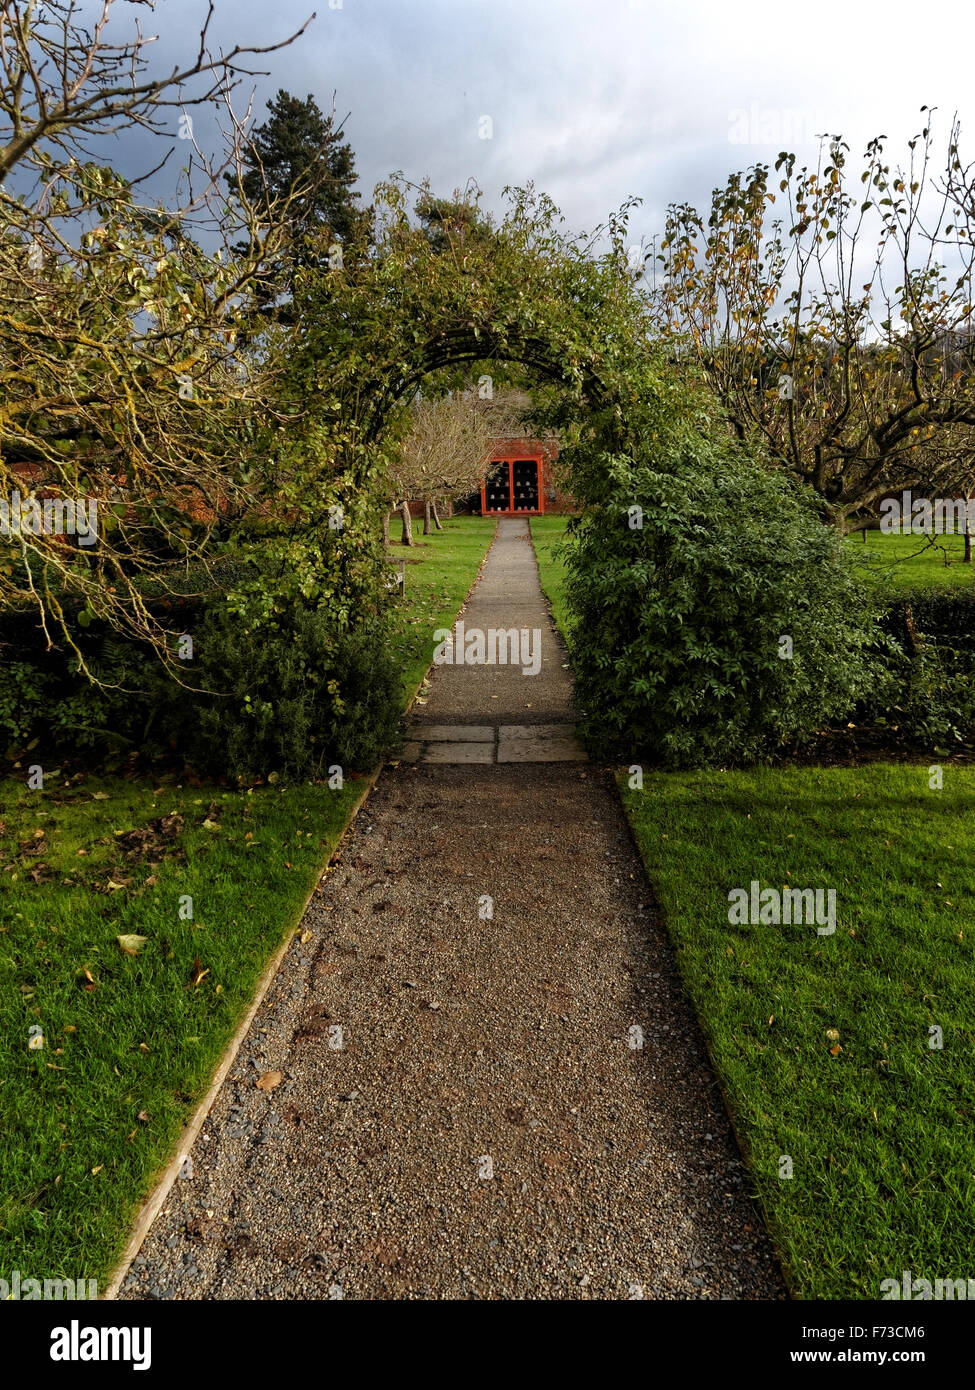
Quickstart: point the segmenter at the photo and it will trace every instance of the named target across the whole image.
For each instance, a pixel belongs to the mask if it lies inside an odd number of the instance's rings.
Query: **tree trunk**
[[[390,531],[391,513],[388,509],[384,510],[383,521],[383,539],[384,545],[387,549],[390,542]]]
[[[398,508],[402,518],[403,527],[402,544],[408,546],[414,545],[412,530],[412,519],[410,513],[408,500],[403,499]]]
[[[444,529],[440,520],[436,503],[434,500],[431,505],[432,511],[432,517],[437,530],[442,530]]]
[[[918,654],[918,647],[917,634],[911,604],[907,601],[904,605],[904,616],[908,650],[909,654],[912,658],[916,658]]]
[[[430,532],[431,514],[431,504],[429,499],[425,499],[424,506],[423,536],[428,536]]]

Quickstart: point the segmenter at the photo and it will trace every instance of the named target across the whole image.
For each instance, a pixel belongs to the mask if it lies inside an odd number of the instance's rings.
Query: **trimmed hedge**
[[[49,649],[34,612],[7,612],[0,621],[0,735],[16,751],[34,743],[37,761],[82,752],[99,759],[135,751],[148,759],[180,757],[198,773],[245,782],[276,772],[291,776],[319,776],[334,764],[344,769],[369,767],[395,738],[399,716],[399,673],[389,653],[388,631],[380,613],[367,615],[350,630],[335,622],[328,608],[294,600],[248,627],[230,611],[223,592],[204,598],[169,598],[148,605],[169,625],[193,634],[193,660],[177,665],[183,684],[178,683],[149,648],[121,638],[96,620],[83,629],[71,621],[78,647],[99,684],[91,684],[80,674],[77,656],[63,645]]]
[[[892,599],[880,619],[877,648],[882,673],[875,690],[855,711],[856,722],[885,722],[898,725],[899,732],[920,743],[970,741],[975,735],[975,595],[968,591],[917,590]]]

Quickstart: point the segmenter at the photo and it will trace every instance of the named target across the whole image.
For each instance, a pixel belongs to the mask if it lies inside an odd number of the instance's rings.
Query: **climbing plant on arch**
[[[373,251],[347,254],[330,274],[307,276],[299,290],[299,340],[296,346],[295,387],[304,401],[319,400],[321,418],[333,421],[337,434],[348,440],[348,426],[363,448],[377,448],[400,403],[411,396],[429,374],[448,368],[491,361],[521,364],[573,397],[591,413],[608,407],[627,367],[649,338],[649,317],[632,275],[623,270],[624,211],[602,228],[610,249],[593,255],[591,237],[570,237],[561,230],[559,212],[548,198],[529,190],[509,190],[509,211],[497,227],[488,222],[479,237],[446,237],[444,246],[433,245],[410,214],[404,188],[389,183],[378,190],[378,242]]]
[[[126,684],[150,689],[97,718],[135,739],[152,718],[170,742],[218,772],[249,779],[276,767],[298,775],[336,762],[366,765],[389,738],[398,714],[398,678],[389,656],[389,608],[381,525],[388,463],[413,394],[429,375],[494,363],[518,363],[542,381],[548,419],[569,428],[562,456],[570,489],[585,505],[567,549],[576,672],[584,726],[594,751],[608,755],[644,753],[671,764],[757,756],[845,707],[867,683],[870,627],[834,535],[818,520],[813,499],[729,437],[704,390],[677,379],[653,339],[648,308],[625,257],[628,207],[591,236],[569,236],[551,200],[530,190],[510,190],[506,214],[431,238],[410,214],[406,189],[393,183],[382,188],[372,242],[313,248],[296,277],[288,329],[256,320],[246,333],[254,362],[274,362],[278,395],[258,424],[264,452],[235,494],[250,503],[223,524],[220,544],[233,552],[234,574],[227,590],[209,594],[194,636],[193,690],[174,702],[136,669]],[[778,655],[783,634],[793,641],[787,663]],[[260,545],[236,546],[256,533]]]
[[[816,497],[730,435],[705,388],[678,377],[653,339],[646,302],[624,256],[628,207],[606,225],[598,254],[591,238],[566,236],[553,203],[529,190],[513,190],[502,223],[434,246],[410,217],[404,189],[389,184],[382,192],[378,248],[302,288],[301,340],[294,382],[304,399],[320,401],[320,417],[344,449],[344,470],[363,507],[387,437],[395,433],[398,403],[408,399],[428,374],[461,364],[517,361],[554,386],[548,416],[574,428],[562,455],[570,490],[585,505],[566,546],[574,659],[584,727],[593,752],[607,756],[646,754],[668,765],[684,765],[759,757],[847,712],[879,677],[869,654],[875,637],[872,616],[836,535],[824,524]]]

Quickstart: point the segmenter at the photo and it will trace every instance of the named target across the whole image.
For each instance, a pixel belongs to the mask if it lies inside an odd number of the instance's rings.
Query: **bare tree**
[[[11,547],[0,566],[0,603],[35,605],[49,642],[67,640],[85,669],[68,611],[80,611],[82,627],[97,618],[151,643],[172,667],[172,638],[146,600],[140,577],[173,559],[204,559],[211,533],[253,505],[255,484],[246,463],[261,433],[282,424],[272,400],[281,347],[268,337],[259,353],[241,353],[237,334],[250,315],[253,286],[276,260],[288,235],[286,209],[264,201],[259,210],[241,193],[232,225],[223,214],[222,173],[243,170],[246,135],[229,102],[232,90],[251,70],[248,55],[272,52],[295,40],[211,56],[208,35],[215,6],[209,3],[192,58],[167,75],[151,76],[145,55],[152,41],[136,22],[128,40],[109,30],[115,0],[104,0],[92,26],[86,28],[75,0],[2,0],[0,7],[0,210],[0,368],[5,390],[0,416],[0,489]],[[101,136],[136,126],[182,142],[189,156],[186,192],[175,208],[139,205],[135,187],[165,163],[134,181],[92,158]],[[224,112],[228,147],[217,168],[195,140],[190,109],[203,105]],[[95,504],[98,544],[46,522]],[[207,223],[212,250],[206,250],[194,234],[194,219]]]
[[[972,339],[973,184],[959,162],[957,122],[951,128],[943,177],[937,178],[931,126],[928,122],[910,143],[905,168],[890,168],[881,138],[869,141],[858,177],[848,169],[848,147],[837,135],[824,142],[816,168],[796,168],[795,156],[783,152],[774,164],[781,177],[773,190],[767,165],[759,164],[715,191],[707,221],[689,204],[671,207],[660,259],[667,273],[654,298],[658,325],[683,358],[696,362],[717,393],[737,434],[762,438],[772,455],[818,491],[841,530],[869,526],[879,498],[889,491],[918,487],[936,459],[945,477],[970,454],[975,411]],[[780,197],[787,203],[787,217],[770,220],[770,207]]]
[[[441,530],[438,501],[471,493],[478,484],[490,458],[491,443],[499,437],[513,432],[521,426],[520,402],[509,392],[481,399],[475,389],[434,397],[419,396],[410,406],[409,421],[398,459],[392,471],[396,493],[394,508],[403,516],[403,545],[412,544],[412,528],[408,506],[410,500],[424,501],[424,535],[429,533],[431,522]]]

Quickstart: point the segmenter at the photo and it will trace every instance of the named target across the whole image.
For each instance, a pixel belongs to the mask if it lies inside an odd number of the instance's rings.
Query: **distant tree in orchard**
[[[873,526],[879,501],[889,492],[934,490],[942,496],[971,487],[975,432],[975,169],[961,162],[957,121],[951,127],[943,160],[937,160],[927,116],[924,129],[910,141],[904,167],[890,165],[882,136],[870,141],[860,163],[850,168],[847,144],[836,135],[824,140],[816,167],[797,167],[795,155],[782,151],[776,160],[777,187],[767,163],[733,175],[714,192],[708,215],[687,204],[671,205],[658,259],[666,275],[650,297],[660,332],[674,357],[699,371],[720,399],[727,421],[740,439],[756,439],[773,459],[818,493],[830,518],[842,532]]]

